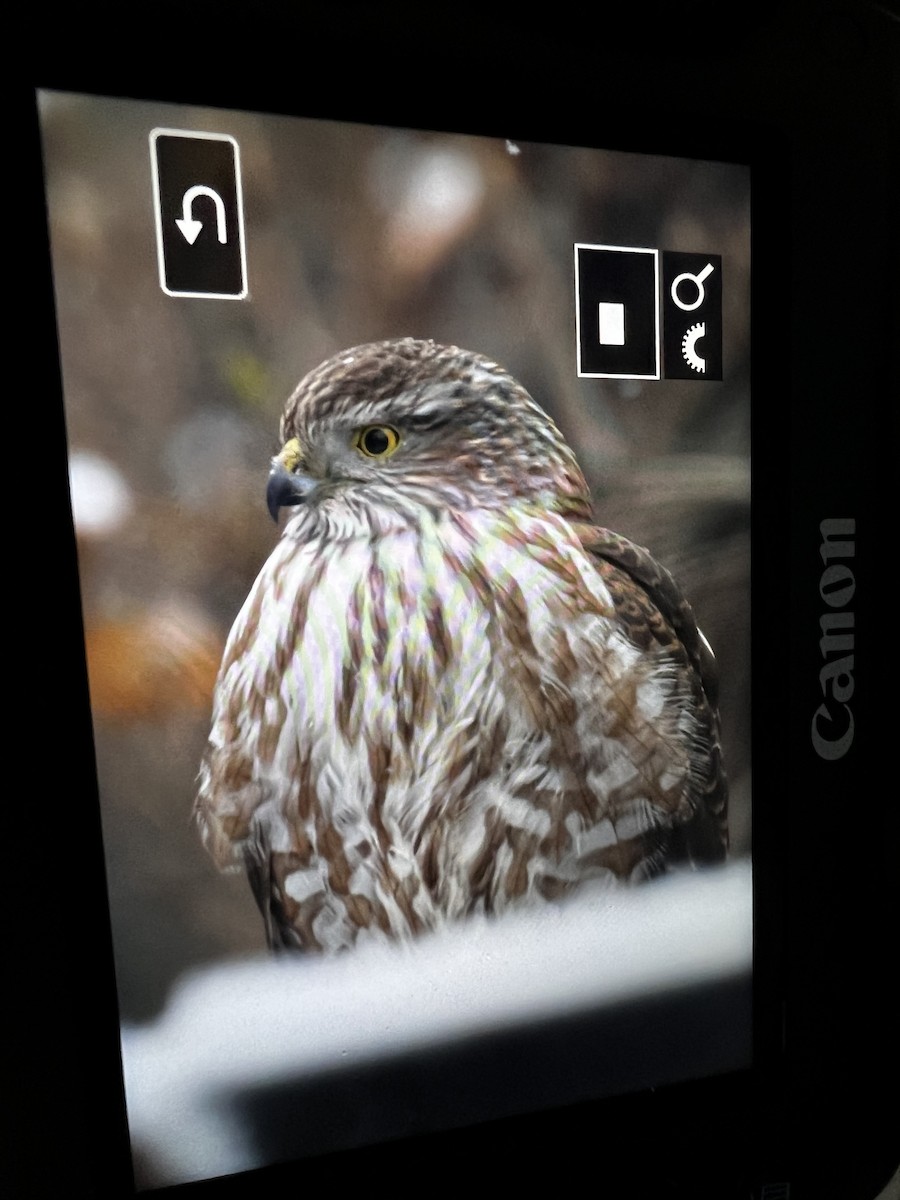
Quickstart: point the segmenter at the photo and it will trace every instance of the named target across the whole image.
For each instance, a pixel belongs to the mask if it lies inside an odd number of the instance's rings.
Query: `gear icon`
[[[695,345],[698,340],[706,335],[705,322],[698,322],[689,328],[682,338],[682,353],[685,360],[696,372],[703,373],[706,369],[706,360],[698,355],[695,350]]]

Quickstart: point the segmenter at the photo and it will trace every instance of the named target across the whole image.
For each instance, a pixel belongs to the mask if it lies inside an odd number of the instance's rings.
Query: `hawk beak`
[[[303,502],[316,485],[316,481],[309,476],[293,470],[300,460],[296,439],[292,439],[272,461],[266,492],[267,507],[273,519],[277,522],[280,508],[297,505]]]

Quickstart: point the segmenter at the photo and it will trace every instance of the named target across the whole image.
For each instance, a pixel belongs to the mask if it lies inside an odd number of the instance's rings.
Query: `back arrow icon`
[[[215,204],[218,242],[225,244],[227,240],[225,207],[222,198],[212,189],[203,185],[195,185],[186,191],[183,198],[183,214],[181,219],[176,218],[175,222],[189,244],[193,245],[203,226],[203,222],[193,218],[192,211],[193,201],[200,196],[206,196],[212,199]]]

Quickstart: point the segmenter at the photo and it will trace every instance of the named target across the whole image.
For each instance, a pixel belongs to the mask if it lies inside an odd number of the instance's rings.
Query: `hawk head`
[[[272,462],[266,501],[274,518],[283,505],[318,505],[334,497],[346,502],[355,496],[391,505],[407,500],[440,508],[494,507],[529,500],[569,516],[587,516],[591,508],[588,487],[573,454],[557,427],[511,375],[483,355],[422,340],[408,338],[357,346],[336,355],[305,376],[289,399],[281,423],[282,449]]]

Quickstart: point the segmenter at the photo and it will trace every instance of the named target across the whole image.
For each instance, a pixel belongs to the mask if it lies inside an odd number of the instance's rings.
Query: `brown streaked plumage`
[[[202,763],[196,813],[205,843],[220,867],[245,867],[264,917],[270,946],[336,951],[364,937],[408,938],[469,914],[558,899],[587,881],[614,886],[638,882],[678,864],[714,863],[725,855],[727,792],[720,749],[713,657],[674,581],[647,551],[594,523],[587,485],[571,450],[554,424],[507,371],[480,355],[426,341],[404,339],[356,347],[335,356],[308,374],[287,402],[269,484],[269,508],[293,510],[232,629],[218,678],[209,744]]]

